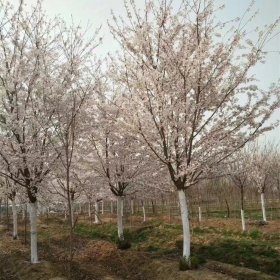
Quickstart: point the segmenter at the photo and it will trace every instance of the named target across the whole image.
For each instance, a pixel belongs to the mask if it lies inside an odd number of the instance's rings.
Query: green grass
[[[91,227],[83,224],[78,224],[75,228],[75,233],[79,235],[94,239],[102,239],[114,242],[118,239],[117,230],[117,228],[115,224],[113,224],[95,225]],[[147,226],[148,227],[144,227],[134,230],[125,229],[124,232],[124,238],[130,241],[134,243],[132,244],[138,244],[144,242],[148,237],[152,230],[152,228]]]
[[[77,235],[79,235],[90,238],[95,239],[103,239],[111,241],[115,241],[117,238],[117,230],[116,226],[112,224],[108,224],[100,225],[89,226],[82,224],[77,224],[74,231]]]
[[[206,245],[200,243],[192,244],[191,252],[195,255],[199,257],[245,267],[253,269],[280,277],[280,252],[273,248],[275,246],[279,246],[280,242],[280,234],[275,233],[271,234],[263,233],[255,229],[255,230],[245,232],[221,229],[210,227],[208,228],[193,228],[193,236],[202,236],[207,239],[208,235],[210,240],[214,239],[210,244]],[[175,245],[180,253],[183,245],[183,240],[177,240]]]
[[[245,219],[260,220],[262,220],[262,213],[261,208],[257,209],[245,209]],[[217,210],[213,210],[211,211],[203,212],[202,215],[204,216],[220,218],[224,218],[227,217],[227,211]],[[280,208],[275,207],[270,209],[270,207],[266,209],[267,218],[268,216],[269,220],[272,216],[272,219],[279,219],[280,217]],[[239,218],[240,216],[240,210],[231,210],[230,213],[230,218]],[[192,212],[191,216],[196,217],[198,216],[198,212]]]
[[[260,231],[256,230],[253,230],[249,232],[248,235],[253,239],[260,239],[262,237],[262,233]]]
[[[224,237],[235,237],[242,238],[242,237],[256,240],[260,240],[264,238],[264,236],[260,231],[256,229],[249,231],[242,232],[237,230],[220,229],[213,227],[211,227],[205,228],[196,227],[192,229],[192,233],[194,236],[212,234],[210,233],[220,235]],[[268,236],[265,236],[265,238],[268,238]],[[274,237],[277,239],[278,239],[276,236]]]
[[[192,243],[192,255],[200,259],[206,259],[219,261],[235,265],[242,266],[278,276],[280,276],[280,253],[273,248],[280,245],[280,234],[266,234],[256,229],[251,231],[243,232],[236,230],[221,229],[213,227],[204,228],[196,227],[192,229],[192,236],[196,237],[200,236],[202,241],[197,241],[200,243]],[[168,224],[157,222],[149,222],[142,227],[137,229],[125,230],[125,238],[130,241],[134,249],[146,251],[158,257],[166,256],[177,258],[182,254],[182,247],[183,243],[181,239],[182,233],[182,225]],[[115,224],[95,225],[91,227],[82,224],[78,224],[75,229],[75,233],[89,238],[98,239],[104,239],[110,241],[115,242],[117,238],[117,228]],[[207,244],[202,243],[206,240]]]
[[[260,244],[257,242],[249,240],[244,240],[225,239],[220,241],[214,242],[208,245],[194,244],[193,247],[193,252],[199,256],[209,259],[224,262],[235,265],[247,267],[267,273],[276,275],[280,276],[280,253],[268,245]]]

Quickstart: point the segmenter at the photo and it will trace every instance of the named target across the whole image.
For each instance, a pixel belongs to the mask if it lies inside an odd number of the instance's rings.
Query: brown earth
[[[73,242],[75,251],[72,268],[72,279],[79,280],[119,280],[123,279],[140,280],[183,280],[187,279],[192,280],[229,280],[234,279],[259,280],[263,279],[272,280],[276,278],[256,271],[212,261],[207,262],[201,269],[180,272],[178,268],[178,260],[163,258],[134,248],[124,251],[117,249],[115,244],[111,242],[103,240],[92,240],[84,237],[74,236]],[[69,262],[67,254],[68,246],[67,232],[65,230],[65,224],[59,220],[50,220],[48,225],[44,220],[39,225],[39,230],[43,235],[39,235],[39,253],[40,263],[32,265],[29,262],[29,247],[24,245],[21,231],[21,239],[17,240],[12,240],[11,235],[7,233],[5,227],[0,225],[0,280],[60,280],[71,279],[69,276]],[[237,219],[212,219],[202,221],[201,227],[209,226],[235,230],[240,229],[240,221]],[[271,221],[268,225],[262,226],[249,226],[253,229],[257,228],[266,233],[274,233],[280,231],[280,221]],[[136,218],[133,222],[133,227],[141,227],[141,218]],[[192,221],[193,228],[198,225],[197,221]],[[202,240],[207,244],[208,240]],[[108,217],[108,221],[112,219]],[[20,228],[22,231],[22,224]]]

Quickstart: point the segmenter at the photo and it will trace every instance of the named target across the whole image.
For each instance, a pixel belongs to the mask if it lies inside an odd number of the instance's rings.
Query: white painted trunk
[[[179,204],[180,204],[181,216],[183,228],[183,257],[185,257],[188,261],[190,257],[190,232],[189,221],[187,203],[186,196],[183,190],[178,190]]]
[[[143,216],[143,222],[146,222],[146,217],[145,206],[144,201],[142,206]]]
[[[121,215],[123,218],[124,212],[124,201],[122,197],[121,204]]]
[[[26,206],[24,203],[22,206],[22,222],[25,218],[25,212]]]
[[[246,230],[245,226],[245,222],[244,211],[245,210],[241,209],[241,217],[242,227],[242,231],[245,231]]]
[[[30,218],[31,232],[30,230],[31,236],[31,264],[38,263],[37,243],[37,203],[35,202],[36,203],[31,203],[29,204]]]
[[[131,214],[134,215],[134,201],[132,198],[131,203]]]
[[[102,216],[104,213],[104,201],[102,199],[101,210]]]
[[[202,218],[201,207],[198,207],[198,213],[199,223],[203,222],[202,221]]]
[[[113,201],[111,201],[111,214],[113,214]]]
[[[17,221],[17,210],[15,200],[12,200],[12,205],[13,221],[13,239],[17,239],[18,238]]]
[[[88,206],[88,216],[91,217],[91,203],[89,201]]]
[[[262,211],[263,221],[266,222],[267,222],[266,214],[265,203],[264,193],[261,193],[261,203]]]
[[[99,216],[98,217],[99,213],[99,208],[98,201],[95,201],[95,223],[98,224],[100,223]]]
[[[118,235],[119,239],[124,239],[123,230],[123,221],[122,214],[123,198],[121,196],[117,196],[117,219]]]

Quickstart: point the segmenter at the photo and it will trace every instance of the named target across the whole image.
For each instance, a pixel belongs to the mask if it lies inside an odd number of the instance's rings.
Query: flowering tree
[[[251,156],[251,160],[253,168],[251,175],[251,179],[260,194],[263,222],[267,222],[265,203],[265,193],[267,189],[271,189],[276,182],[275,171],[277,164],[277,154],[276,147],[272,145],[267,145],[267,144],[263,147],[256,147]]]
[[[153,165],[148,168],[150,168],[150,172],[148,172],[144,175],[148,177],[143,181],[138,183],[140,186],[135,191],[132,196],[134,198],[141,200],[143,217],[143,222],[146,222],[146,214],[145,201],[147,201],[152,198],[155,198],[172,193],[173,190],[174,192],[174,188],[170,182],[170,179],[166,173],[165,167],[164,169],[163,166],[158,166],[157,164],[153,164]],[[152,204],[153,211],[155,211],[154,204],[153,199],[151,200]]]
[[[67,27],[63,21],[57,18],[51,20],[46,17],[39,1],[29,12],[21,1],[17,10],[12,8],[0,0],[1,11],[0,16],[0,55],[1,59],[0,68],[0,85],[1,89],[0,120],[1,129],[0,140],[2,148],[0,152],[1,163],[4,167],[0,174],[11,179],[19,186],[24,187],[30,203],[31,239],[31,263],[38,263],[37,248],[37,195],[51,169],[58,158],[64,163],[66,162],[66,181],[69,179],[69,165],[73,149],[76,116],[86,95],[93,90],[92,81],[94,77],[89,71],[93,61],[92,52],[98,43],[94,42],[95,37],[85,39],[85,35],[81,29],[75,26]]]
[[[229,176],[234,185],[239,188],[240,192],[241,212],[242,231],[243,230],[244,232],[246,228],[245,224],[244,209],[244,192],[246,187],[250,184],[252,169],[253,164],[252,163],[250,159],[251,155],[250,156],[249,151],[243,150],[238,152],[234,155],[233,163],[229,164]]]
[[[47,101],[45,96],[49,95],[50,75],[57,65],[54,52],[55,42],[55,36],[53,31],[58,23],[56,20],[50,22],[42,11],[40,1],[29,12],[25,11],[22,1],[17,9],[13,9],[9,4],[1,1],[0,27],[0,55],[1,59],[0,72],[1,101],[0,106],[0,119],[1,131],[0,138],[1,148],[0,157],[2,166],[1,175],[13,180],[17,185],[23,187],[30,203],[31,241],[31,263],[38,263],[37,248],[37,194],[44,178],[50,171],[51,166],[55,158],[51,152],[49,139],[52,134],[51,121],[53,114],[53,109]]]
[[[143,142],[166,167],[172,181],[178,192],[184,235],[183,255],[189,262],[190,252],[190,237],[187,202],[185,194],[185,190],[199,181],[210,170],[214,168],[239,149],[247,142],[273,127],[265,123],[275,109],[279,107],[279,87],[275,86],[267,92],[259,89],[249,71],[259,62],[264,60],[263,48],[267,40],[272,37],[278,21],[259,33],[256,42],[248,40],[244,22],[246,15],[241,19],[237,19],[231,33],[225,23],[217,22],[215,15],[214,1],[181,1],[180,10],[175,10],[172,6],[172,1],[161,0],[158,5],[151,1],[147,1],[143,13],[136,7],[133,0],[126,4],[127,19],[114,17],[109,25],[114,36],[121,46],[121,50],[111,69],[112,77],[127,97],[127,111],[130,115],[130,129],[142,137]]]
[[[88,203],[88,214],[91,219],[92,209],[94,214],[96,224],[100,224],[101,220],[99,214],[99,203],[101,200],[103,204],[105,199],[111,199],[113,195],[111,191],[107,187],[107,182],[104,182],[104,178],[96,173],[92,167],[92,165],[97,163],[93,161],[92,154],[89,157],[89,154],[83,155],[82,152],[86,150],[79,150],[80,157],[85,159],[75,165],[75,171],[74,177],[77,183],[81,189],[84,196],[82,199],[83,201]],[[94,209],[91,208],[91,205],[94,201]]]
[[[117,199],[117,210],[118,232],[119,239],[124,239],[123,233],[122,210],[123,204],[123,200],[125,196],[133,194],[139,186],[137,179],[140,180],[141,173],[144,172],[145,162],[142,155],[138,153],[133,140],[129,136],[121,134],[117,135],[112,131],[107,130],[105,133],[104,138],[97,142],[95,137],[93,141],[95,149],[99,159],[99,165],[96,167],[103,176],[103,179],[107,184],[113,194]]]
[[[117,210],[118,238],[124,239],[123,231],[122,210],[124,197],[135,194],[140,188],[144,188],[149,173],[151,173],[153,161],[146,152],[145,148],[137,138],[127,131],[124,112],[126,108],[122,106],[122,97],[116,94],[106,97],[106,90],[103,88],[96,106],[92,109],[91,120],[89,120],[90,129],[91,133],[86,136],[89,144],[85,147],[92,145],[94,153],[91,158],[94,171],[99,177],[103,179],[103,186],[107,185],[111,192],[117,199]]]
[[[53,94],[48,100],[53,105],[54,109],[53,117],[51,121],[54,135],[51,143],[58,159],[55,173],[56,179],[56,189],[59,194],[66,198],[69,216],[69,252],[70,260],[69,265],[71,265],[73,256],[73,248],[72,239],[75,222],[74,217],[74,202],[82,192],[78,182],[75,177],[74,166],[75,161],[78,156],[76,148],[76,144],[80,139],[79,135],[83,127],[81,124],[82,120],[81,115],[88,96],[95,93],[95,88],[98,83],[98,78],[97,76],[99,63],[94,64],[94,50],[99,43],[96,39],[96,34],[91,38],[88,39],[79,26],[73,26],[67,27],[65,23],[60,26],[57,45],[60,56],[59,60],[60,66],[56,71],[58,75],[54,76],[51,90]]]

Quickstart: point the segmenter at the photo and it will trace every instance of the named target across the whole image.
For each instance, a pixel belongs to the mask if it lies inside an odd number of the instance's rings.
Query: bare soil
[[[67,228],[64,222],[60,219],[53,218],[47,221],[42,218],[39,227],[38,243],[40,263],[33,265],[29,264],[29,244],[24,245],[23,230],[23,225],[20,225],[20,240],[12,240],[11,233],[7,232],[4,225],[0,226],[0,280],[37,280],[41,279],[52,280],[64,280],[68,279],[83,280],[118,280],[122,279],[141,280],[166,280],[182,279],[199,280],[219,280],[244,279],[248,280],[253,279],[259,280],[263,279],[272,280],[278,278],[242,267],[225,264],[219,262],[209,261],[199,269],[181,272],[178,268],[178,258],[170,258],[142,250],[141,246],[137,246],[127,250],[119,250],[113,242],[106,240],[94,239],[76,235],[75,234],[73,242],[75,251],[71,270],[69,269],[68,246],[69,241],[68,238]],[[226,219],[212,218],[204,221],[199,225],[196,221],[192,221],[192,227],[200,226],[201,228],[214,227],[230,230],[239,230],[240,226],[240,221],[236,219]],[[268,234],[279,233],[280,229],[280,221],[271,221],[268,225],[262,226],[250,225],[250,229],[257,229]],[[207,239],[203,236],[193,236],[192,242],[200,242],[207,244],[212,240],[220,236],[213,236],[213,238]],[[140,228],[143,225],[140,218],[136,217],[131,223],[132,227]],[[178,236],[174,238],[170,237],[170,241],[162,242],[162,246],[170,247],[174,246],[174,241]],[[113,220],[110,216],[102,220],[106,223]],[[82,222],[90,224],[90,221],[84,221]]]

